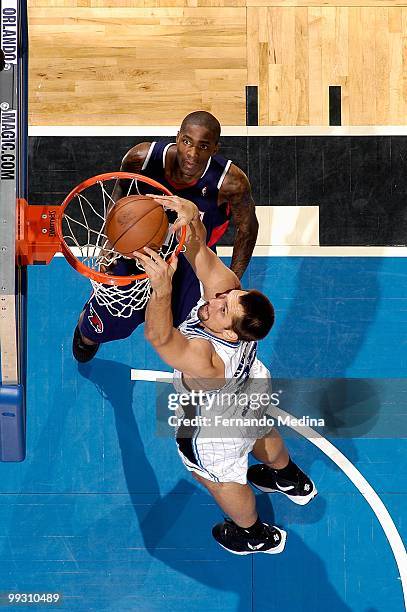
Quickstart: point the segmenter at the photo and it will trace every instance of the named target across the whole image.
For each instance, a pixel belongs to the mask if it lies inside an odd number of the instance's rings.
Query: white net
[[[73,255],[91,270],[104,273],[106,277],[106,284],[91,279],[94,294],[98,303],[106,307],[113,316],[129,318],[135,310],[144,308],[148,301],[151,291],[150,278],[130,279],[127,285],[109,284],[118,276],[134,277],[145,273],[144,268],[134,259],[125,257],[109,247],[105,230],[106,218],[110,209],[116,204],[112,194],[116,184],[116,176],[111,178],[97,181],[75,194],[65,209],[62,219],[62,229],[64,242]],[[121,198],[130,195],[162,194],[163,192],[139,178],[120,180],[122,188]],[[170,209],[164,209],[168,217],[169,227],[166,238],[159,252],[164,259],[168,259],[178,246],[176,236],[170,231],[176,216]]]
[[[134,311],[145,307],[150,296],[151,288],[149,278],[135,281],[129,287],[105,285],[91,279],[91,281],[95,297],[99,305],[106,306],[110,313],[114,316],[126,318],[130,317]]]

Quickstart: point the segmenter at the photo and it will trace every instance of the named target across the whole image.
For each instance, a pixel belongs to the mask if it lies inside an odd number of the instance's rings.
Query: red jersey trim
[[[211,247],[215,245],[225,233],[229,225],[229,220],[228,220],[221,225],[214,228],[210,236],[208,243],[207,242],[208,247]]]
[[[185,184],[178,184],[165,174],[165,178],[169,184],[173,187],[178,190],[186,189],[192,187],[194,187],[199,181],[201,177],[200,178],[195,180],[190,183]]]

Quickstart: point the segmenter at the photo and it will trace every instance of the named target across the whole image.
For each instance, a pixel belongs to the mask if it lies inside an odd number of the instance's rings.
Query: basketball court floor
[[[257,496],[263,518],[289,530],[286,550],[279,556],[236,557],[219,548],[210,535],[211,526],[222,517],[212,499],[188,476],[178,457],[173,439],[156,437],[155,383],[141,380],[140,370],[166,370],[144,340],[140,329],[131,339],[104,346],[92,362],[78,366],[71,356],[71,338],[77,314],[89,291],[88,282],[75,273],[60,256],[47,267],[29,268],[27,428],[27,459],[21,463],[0,463],[1,483],[0,591],[58,592],[64,595],[60,610],[224,610],[241,612],[267,610],[402,611],[403,587],[399,572],[405,569],[399,537],[405,537],[406,491],[404,472],[405,439],[382,438],[377,424],[388,410],[396,417],[405,412],[403,379],[406,359],[402,332],[407,324],[401,306],[406,299],[404,258],[254,257],[245,279],[247,286],[255,286],[271,295],[278,313],[275,331],[260,347],[260,354],[277,379],[308,379],[315,387],[312,397],[338,410],[338,432],[326,447],[322,438],[305,439],[286,431],[286,439],[293,456],[318,484],[319,495],[309,506],[296,507],[282,496]],[[370,407],[359,435],[347,434],[347,420],[365,403]]]

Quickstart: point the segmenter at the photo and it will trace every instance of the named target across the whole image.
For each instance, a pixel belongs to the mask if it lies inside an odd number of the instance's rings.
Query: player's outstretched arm
[[[185,255],[203,286],[204,297],[208,300],[214,297],[218,293],[222,293],[231,289],[238,289],[241,287],[240,282],[236,274],[222,262],[218,256],[206,245],[206,230],[199,216],[190,223],[187,239]]]
[[[212,250],[206,245],[206,229],[200,218],[199,211],[195,204],[188,200],[175,196],[154,196],[155,200],[163,205],[176,211],[178,216],[177,222],[173,225],[175,230],[179,229],[183,226],[188,226],[186,241],[185,243],[186,249],[185,255],[192,267],[197,277],[203,286],[205,299],[211,299],[217,293],[221,293],[229,289],[240,288],[240,281],[234,272],[226,266]]]
[[[146,309],[144,333],[146,338],[165,362],[172,367],[192,378],[224,378],[224,368],[210,343],[205,340],[186,338],[180,331],[173,327],[173,321],[171,305],[172,287],[172,278],[177,265],[176,259],[169,265],[154,251],[146,247],[145,251],[147,255],[135,253],[143,265],[150,278],[152,292]]]

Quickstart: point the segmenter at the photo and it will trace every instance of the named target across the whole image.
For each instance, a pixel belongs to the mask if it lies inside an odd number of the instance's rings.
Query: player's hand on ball
[[[149,277],[152,289],[159,297],[168,295],[172,293],[172,279],[178,264],[178,259],[174,256],[169,264],[158,254],[155,251],[148,247],[144,247],[145,254],[138,252],[134,252],[134,257],[140,261]]]
[[[182,227],[187,226],[193,221],[199,219],[199,210],[193,202],[178,196],[168,196],[166,195],[162,196],[149,194],[155,201],[170,209],[175,211],[177,214],[177,219],[172,228],[173,233],[181,229]]]

